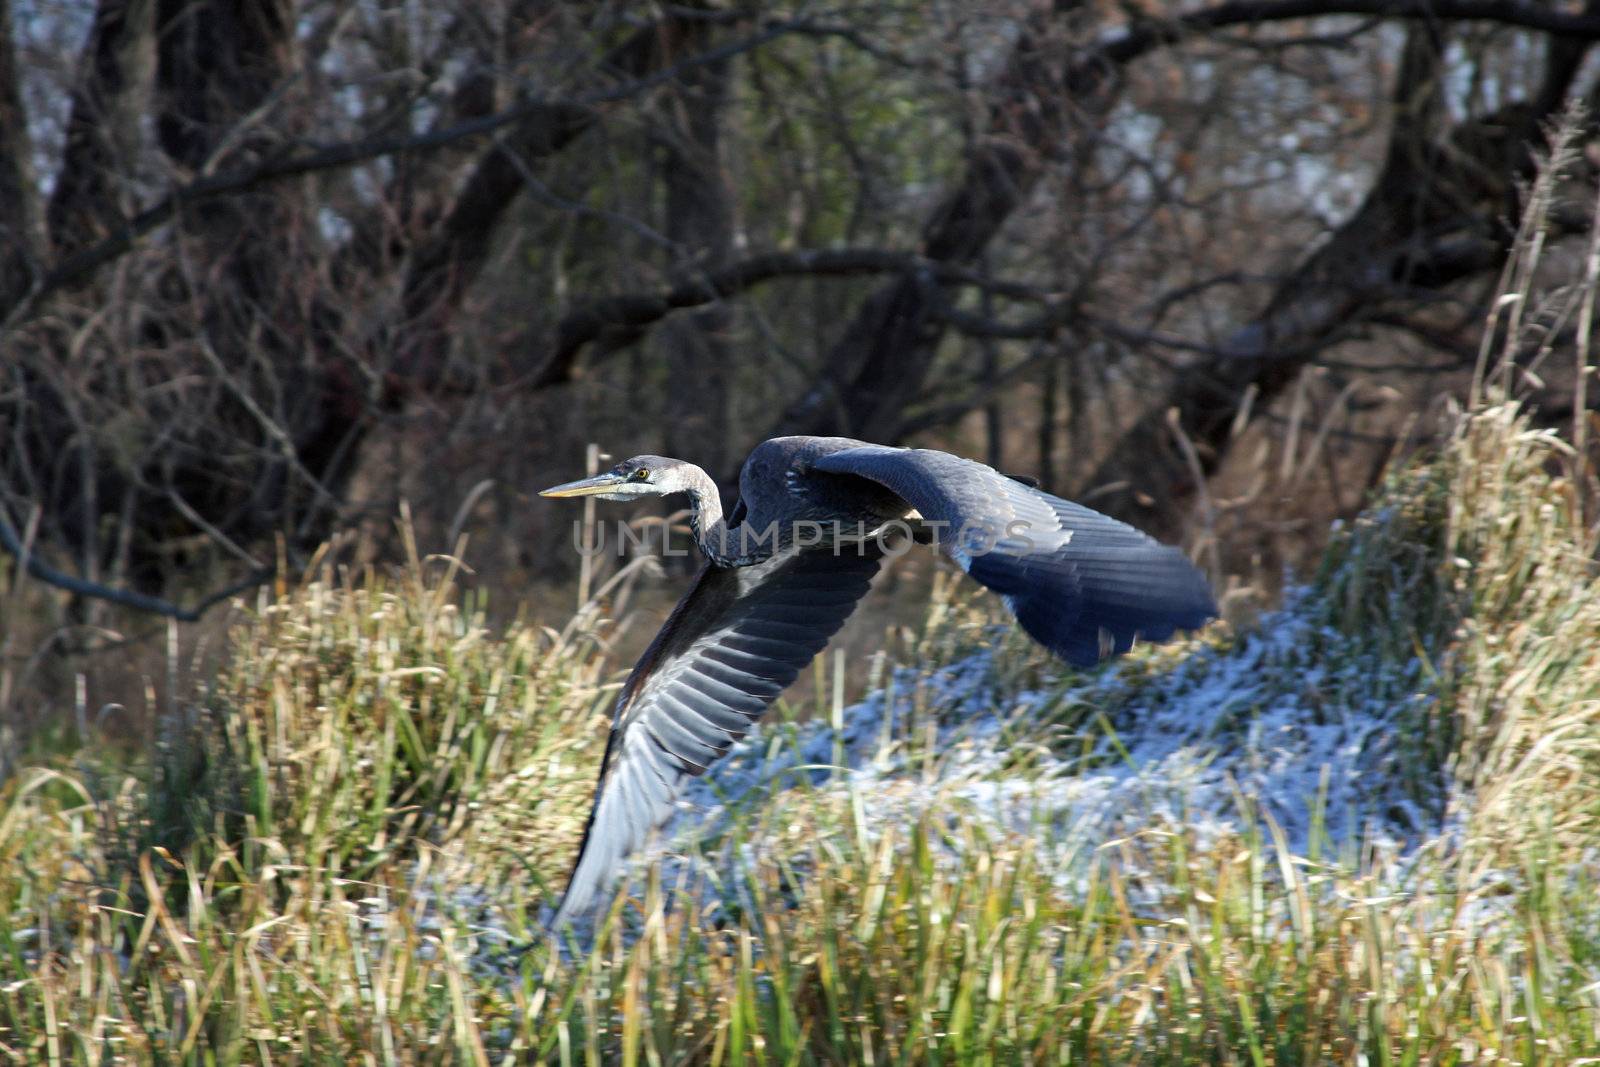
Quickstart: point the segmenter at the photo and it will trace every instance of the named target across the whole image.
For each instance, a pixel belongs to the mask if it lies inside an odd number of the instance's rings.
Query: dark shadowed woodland
[[[547,550],[557,526],[526,494],[582,462],[584,445],[686,456],[730,479],[751,443],[777,433],[835,433],[884,442],[937,443],[1019,471],[1169,538],[1202,539],[1220,574],[1272,580],[1326,521],[1358,507],[1390,453],[1429,438],[1431,408],[1468,378],[1545,130],[1600,91],[1589,57],[1600,13],[1572,3],[1236,2],[1192,7],[1094,3],[704,5],[111,2],[94,5],[8,1],[0,11],[0,306],[5,382],[0,395],[0,527],[10,556],[67,593],[39,605],[60,626],[105,624],[108,600],[182,616],[355,528],[384,540],[401,498],[430,532],[471,527],[474,565],[521,582],[571,576],[573,555]],[[1536,388],[1540,418],[1572,423],[1571,366],[1549,367]],[[1550,243],[1587,230],[1587,198],[1575,189],[1550,216]],[[1593,181],[1585,155],[1572,184]]]

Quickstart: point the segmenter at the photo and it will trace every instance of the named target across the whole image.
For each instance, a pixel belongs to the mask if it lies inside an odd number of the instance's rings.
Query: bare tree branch
[[[885,273],[918,274],[939,282],[979,288],[1006,298],[1037,301],[1050,299],[1052,294],[1025,284],[987,278],[963,266],[912,253],[876,248],[844,248],[763,253],[712,270],[687,273],[657,291],[625,294],[602,298],[572,310],[560,320],[542,351],[549,353],[531,376],[520,383],[529,388],[546,388],[572,379],[582,348],[614,332],[637,331],[666,317],[674,311],[702,306],[731,297],[772,279],[795,276],[853,276]],[[993,324],[992,329],[1005,329],[1004,324]],[[941,314],[960,315],[952,309]]]
[[[1577,40],[1600,41],[1600,18],[1591,12],[1575,13],[1523,0],[1234,0],[1167,19],[1140,22],[1095,48],[1093,53],[1104,63],[1123,64],[1161,46],[1175,43],[1195,34],[1241,25],[1341,16],[1424,20],[1430,22],[1476,22],[1493,23]]]
[[[1042,339],[1055,336],[1064,328],[1083,318],[1081,310],[1069,300],[1052,303],[1042,314],[1019,322],[1011,322],[958,308],[948,303],[935,311],[937,317],[965,335],[982,338],[1012,340]]]
[[[908,437],[945,426],[959,420],[978,407],[991,401],[1009,387],[1027,378],[1041,367],[1051,363],[1057,354],[1041,346],[1028,356],[1002,371],[995,377],[974,384],[958,399],[913,412],[906,418],[905,433]]]
[[[503,148],[492,149],[470,175],[447,216],[410,259],[401,304],[408,332],[396,371],[409,385],[426,387],[437,377],[447,345],[445,325],[448,310],[456,305],[480,271],[504,211],[521,192],[524,181],[517,162],[551,155],[563,149],[592,125],[596,117],[592,109],[558,104],[534,108],[517,123]]]
[[[25,544],[5,514],[0,511],[0,547],[13,556],[28,574],[40,581],[73,594],[105,601],[135,610],[189,622],[198,621],[206,611],[217,604],[263,584],[274,576],[275,568],[269,567],[254,571],[244,579],[204,597],[193,606],[186,608],[165,599],[129,590],[110,587],[71,575],[47,564]]]

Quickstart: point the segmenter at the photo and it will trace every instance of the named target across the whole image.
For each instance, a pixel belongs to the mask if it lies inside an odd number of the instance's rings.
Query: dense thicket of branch
[[[1514,236],[1508,220],[1519,217],[1518,183],[1531,178],[1543,127],[1566,98],[1582,58],[1572,38],[1551,41],[1539,96],[1452,128],[1441,102],[1445,43],[1433,26],[1412,29],[1393,88],[1394,112],[1384,164],[1361,208],[1281,281],[1259,316],[1236,327],[1222,345],[1220,357],[1197,361],[1178,374],[1160,399],[1122,435],[1088,484],[1123,488],[1097,498],[1098,506],[1172,536],[1194,491],[1193,472],[1173,436],[1170,412],[1176,412],[1178,426],[1196,447],[1203,474],[1212,473],[1224,458],[1231,429],[1245,396],[1262,405],[1282,393],[1317,356],[1356,325],[1413,305],[1463,279],[1499,268]]]
[[[245,558],[246,546],[276,528],[295,541],[319,539],[336,516],[365,434],[381,410],[438,386],[453,338],[452,324],[533,171],[600,121],[606,108],[780,38],[793,27],[778,21],[718,43],[672,19],[629,30],[595,61],[601,84],[560,100],[518,90],[519,101],[495,111],[493,78],[473,71],[451,92],[452,121],[319,145],[302,83],[293,0],[104,2],[88,41],[51,211],[63,253],[48,267],[19,258],[18,284],[0,293],[5,337],[22,358],[14,369],[8,455],[0,467],[0,501],[43,506],[41,551],[70,550],[95,588],[103,566],[138,582],[158,580],[162,548],[195,533]],[[120,307],[148,366],[173,373],[154,412],[129,395],[129,426],[115,439],[102,431],[119,390],[143,386],[123,372],[135,362],[92,341],[63,360],[32,321],[58,295],[98,281],[102,270],[165,226],[159,240],[139,253],[157,266]],[[428,170],[451,184],[400,226],[390,214],[410,193],[401,177],[354,222],[346,251],[332,250],[309,185],[288,179],[329,173],[369,160],[431,152],[491,136],[459,172]],[[150,129],[176,189],[135,214],[129,191],[159,178],[147,159],[140,174],[130,161]],[[535,47],[553,11],[532,2],[513,6],[502,26],[522,48]],[[398,314],[377,331],[361,301],[394,291]],[[117,511],[120,541],[104,541],[101,516]]]
[[[445,217],[411,255],[403,286],[402,313],[408,329],[400,342],[397,373],[408,388],[427,389],[438,382],[449,344],[448,319],[481,271],[508,209],[523,191],[531,167],[566,148],[600,119],[600,112],[584,103],[521,104],[521,115],[475,164]],[[637,31],[604,58],[602,68],[635,83],[688,59],[693,70],[704,57],[697,50],[685,55],[684,40],[695,28],[670,19]]]
[[[385,134],[322,146],[222,168],[183,183],[146,208],[116,222],[114,230],[92,246],[62,256],[41,273],[38,290],[0,301],[0,324],[13,329],[53,293],[87,283],[101,269],[133,250],[138,241],[171,222],[181,211],[215,200],[250,194],[272,184],[329,171],[334,171],[384,157],[435,150],[485,136],[531,115],[546,112],[552,105],[542,102],[524,104],[427,133]]]
[[[965,172],[951,192],[941,199],[924,225],[922,245],[929,260],[968,263],[978,256],[1032,189],[1048,158],[1056,154],[1068,125],[1067,107],[1092,108],[1092,97],[1108,69],[1102,65],[1081,68],[1076,85],[1056,69],[1049,29],[1054,12],[1039,12],[1025,28],[990,91],[987,126],[970,147]],[[836,434],[874,440],[896,440],[907,401],[921,388],[943,327],[933,311],[945,301],[935,281],[923,274],[896,280],[867,298],[829,351],[817,381],[783,413],[772,431],[774,436],[799,433]]]
[[[1431,25],[1452,20],[1497,22],[1561,35],[1564,59],[1573,64],[1576,42],[1600,39],[1600,17],[1589,11],[1576,15],[1514,0],[1237,0],[1167,19],[1147,19],[1079,54],[1042,44],[1049,23],[1040,15],[1021,36],[994,89],[989,129],[973,150],[967,170],[953,192],[937,205],[926,224],[924,242],[929,258],[969,262],[982,251],[1033,188],[1047,160],[1062,154],[1063,138],[1071,139],[1069,105],[1078,114],[1094,112],[1097,97],[1117,67],[1189,36],[1231,27],[1340,15],[1422,19]],[[868,298],[830,352],[818,383],[785,412],[772,432],[843,434],[878,440],[897,439],[906,402],[925,379],[942,332],[935,309],[944,300],[937,287],[901,279]]]
[[[1422,300],[1499,266],[1540,125],[1570,100],[1600,26],[1600,0],[1579,10],[1518,0],[1230,0],[1162,18],[1073,1],[923,11],[869,3],[816,18],[804,7],[771,20],[693,2],[664,9],[648,24],[605,4],[551,5],[531,0],[395,20],[387,9],[300,0],[100,0],[71,81],[52,184],[38,179],[9,0],[0,3],[0,332],[13,358],[3,402],[10,450],[0,457],[0,502],[41,508],[41,542],[101,590],[158,581],[198,543],[247,561],[264,535],[317,540],[346,512],[348,484],[370,430],[392,416],[463,402],[487,418],[557,387],[594,397],[601,357],[630,349],[624,392],[664,426],[653,443],[732,458],[759,432],[731,414],[753,385],[768,433],[840,433],[893,442],[987,403],[999,427],[1001,391],[1045,375],[1049,409],[1082,412],[1087,381],[1140,348],[1164,352],[1149,410],[1116,423],[1125,434],[1090,482],[1128,485],[1099,503],[1172,532],[1194,468],[1173,446],[1170,409],[1208,472],[1225,454],[1242,395],[1264,404],[1360,322],[1416,322]],[[1145,248],[1153,232],[1204,245],[1213,216],[1280,218],[1288,183],[1256,171],[1260,131],[1241,118],[1227,159],[1207,157],[1208,91],[1256,63],[1264,85],[1311,80],[1348,110],[1342,143],[1355,144],[1361,120],[1386,124],[1387,148],[1356,211],[1271,267],[1201,260],[1194,247]],[[1408,38],[1387,101],[1357,100],[1303,54],[1361,52],[1378,68],[1390,46],[1374,28],[1403,20]],[[490,338],[468,315],[505,294],[524,267],[526,319]],[[1162,260],[1188,255],[1198,275],[1252,274],[1219,321],[1202,285]],[[1449,27],[1464,22],[1503,30],[1467,42],[1472,79],[1445,67]],[[954,334],[984,339],[983,371],[960,364]],[[1543,70],[1507,72],[1530,40],[1546,44]],[[864,87],[896,77],[893,106],[865,106]],[[1151,272],[1171,286],[1144,311],[1138,281]],[[783,278],[783,300],[733,301]],[[879,276],[871,290],[799,281]],[[1445,97],[1469,82],[1495,106]],[[1139,79],[1152,68],[1172,75],[1177,88]],[[835,203],[856,195],[847,223]]]
[[[538,159],[539,151],[527,147],[548,141],[552,152],[572,143],[571,127],[586,128],[601,117],[603,107],[643,94],[698,66],[722,62],[789,34],[804,32],[807,22],[778,22],[701,54],[684,57],[660,70],[652,67],[664,54],[653,46],[659,32],[654,28],[639,31],[617,51],[608,67],[639,71],[636,78],[562,99],[532,99],[424,132],[379,132],[352,140],[323,143],[304,137],[301,145],[248,161],[231,160],[205,174],[180,183],[149,206],[116,220],[113,231],[92,246],[63,254],[36,271],[37,283],[30,291],[0,291],[0,336],[27,320],[52,294],[90,282],[98,271],[136,249],[138,242],[171,222],[179,214],[216,200],[250,195],[272,185],[391,157],[403,157],[445,150],[526,123],[532,132],[520,158]],[[465,197],[464,218],[492,221],[503,217],[504,206],[521,191],[523,174],[517,167],[518,181],[507,182],[504,169],[509,158],[497,147],[484,155],[484,163],[492,172],[477,178],[478,195]],[[435,251],[432,257],[448,263],[450,253]],[[477,228],[464,222],[458,229],[465,234]],[[559,128],[569,133],[554,136]]]

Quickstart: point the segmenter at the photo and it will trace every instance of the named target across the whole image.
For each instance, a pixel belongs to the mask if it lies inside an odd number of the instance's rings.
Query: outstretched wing
[[[843,624],[866,591],[881,562],[871,543],[836,555],[826,550],[790,553],[753,566],[731,568],[705,567],[638,663],[619,696],[592,809],[569,884],[551,924],[555,927],[590,908],[615,877],[623,859],[671,814],[672,802],[686,780],[703,772],[741,738]]]
[[[814,470],[864,477],[891,489],[931,523],[946,524],[937,533],[941,547],[976,580],[999,593],[1025,630],[1036,640],[1075,666],[1091,666],[1106,653],[1126,652],[1137,637],[1153,641],[1167,640],[1178,629],[1197,629],[1217,613],[1207,581],[1182,553],[1123,523],[1022,484],[982,464],[934,450],[862,446],[838,451],[815,460]]]

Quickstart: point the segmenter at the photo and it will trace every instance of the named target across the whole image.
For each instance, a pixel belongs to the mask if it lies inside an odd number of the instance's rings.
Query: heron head
[[[657,496],[686,491],[691,487],[686,473],[690,465],[680,460],[652,455],[641,455],[622,461],[608,471],[594,477],[566,483],[541,491],[539,495],[554,498],[594,496],[604,500],[625,501],[642,496]]]

